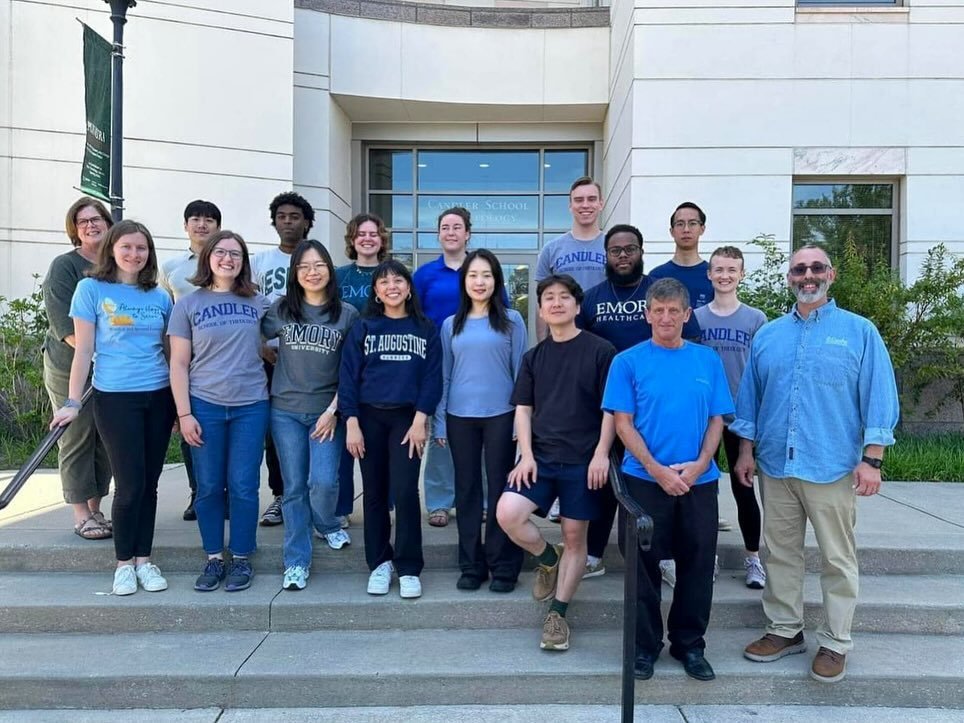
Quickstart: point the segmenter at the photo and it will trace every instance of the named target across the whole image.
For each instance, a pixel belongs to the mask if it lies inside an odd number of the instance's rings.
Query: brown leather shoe
[[[802,653],[806,651],[806,645],[802,631],[792,638],[787,638],[769,633],[748,645],[744,651],[744,657],[754,662],[771,662],[792,654]]]
[[[539,564],[535,567],[535,579],[532,591],[532,594],[535,600],[542,602],[546,601],[552,598],[555,592],[558,578],[559,565],[563,552],[563,546],[558,544],[554,545],[558,558],[555,565],[551,567]]]
[[[831,683],[836,682],[844,678],[845,674],[846,660],[846,655],[829,649],[824,647],[820,647],[813,661],[810,674],[812,679],[824,683]]]

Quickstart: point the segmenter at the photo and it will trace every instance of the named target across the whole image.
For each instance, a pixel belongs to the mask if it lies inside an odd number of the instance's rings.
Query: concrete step
[[[101,572],[114,560],[112,540],[90,541],[81,539],[72,533],[67,525],[60,529],[32,529],[20,523],[0,527],[0,570],[14,572]],[[866,574],[939,574],[964,575],[964,534],[945,537],[904,532],[890,535],[874,534],[857,550],[861,571]],[[166,571],[189,573],[194,572],[203,556],[195,523],[179,523],[157,528],[152,558]],[[324,541],[315,538],[312,570],[320,572],[350,572],[366,569],[362,526],[355,524],[349,531],[353,543],[339,551],[330,550]],[[426,569],[458,569],[457,534],[454,525],[442,529],[423,527],[423,552]],[[283,569],[283,527],[258,528],[258,551],[251,557],[255,570],[261,573],[275,573]],[[722,569],[742,570],[745,553],[737,532],[721,532],[718,550]],[[625,566],[616,545],[615,530],[604,557],[607,570],[621,570]],[[807,535],[806,570],[817,573],[821,566],[820,555],[811,534]],[[558,526],[545,523],[545,536],[551,543],[561,540]],[[533,557],[526,555],[525,567],[530,570],[534,565]]]
[[[480,721],[497,721],[501,723],[531,723],[540,719],[557,723],[620,723],[622,710],[616,705],[424,705],[420,706],[256,709],[205,709],[69,710],[70,723],[127,723],[133,719],[141,723],[263,723],[267,721],[283,721],[287,723],[399,723],[476,723]],[[757,723],[762,720],[783,723],[809,723],[818,719],[826,723],[960,723],[962,711],[936,708],[913,708],[875,707],[707,705],[662,706],[639,703],[633,708],[636,720],[648,723]],[[20,710],[0,711],[0,723],[62,723],[69,712],[64,710]]]
[[[619,698],[620,636],[616,631],[574,630],[569,653],[549,653],[538,650],[539,627],[488,630],[344,631],[277,633],[244,632],[194,633],[11,634],[0,637],[0,708],[110,707],[151,708],[264,708],[368,705],[383,706],[473,704],[502,705],[531,704],[536,690],[539,699],[561,704],[610,704]],[[687,678],[678,663],[663,653],[653,680],[636,685],[638,702],[669,705],[740,704],[874,705],[951,708],[964,707],[964,637],[865,633],[857,637],[846,680],[830,686],[809,680],[810,654],[791,656],[770,664],[753,663],[742,658],[742,648],[760,632],[748,629],[714,630],[708,635],[707,656],[717,671],[717,680],[704,684]]]
[[[110,573],[0,573],[0,633],[98,633],[112,626],[130,632],[283,631],[417,629],[488,629],[501,627],[509,620],[514,625],[539,625],[546,607],[531,600],[531,573],[522,574],[519,587],[511,594],[460,591],[455,588],[457,572],[429,570],[422,574],[424,596],[416,601],[399,601],[396,585],[388,596],[368,596],[364,573],[313,573],[306,591],[280,591],[281,575],[259,574],[248,591],[200,593],[193,591],[194,574],[168,574],[169,590],[154,594],[141,591],[130,597],[109,597]],[[854,631],[961,635],[964,631],[964,576],[886,576],[862,576],[860,597],[854,622]],[[583,581],[570,612],[572,623],[580,629],[619,629],[622,624],[623,577],[618,572]],[[712,625],[717,628],[762,628],[766,623],[760,602],[761,592],[745,588],[741,574],[723,571],[715,586]],[[811,629],[822,619],[819,579],[811,573],[805,581],[805,621]],[[664,612],[673,594],[664,586]]]

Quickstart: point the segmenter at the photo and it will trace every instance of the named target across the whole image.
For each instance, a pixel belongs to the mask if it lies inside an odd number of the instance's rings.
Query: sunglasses
[[[832,267],[828,264],[820,262],[814,262],[810,265],[804,264],[797,264],[789,268],[790,275],[798,277],[805,275],[808,269],[815,274],[823,274]]]

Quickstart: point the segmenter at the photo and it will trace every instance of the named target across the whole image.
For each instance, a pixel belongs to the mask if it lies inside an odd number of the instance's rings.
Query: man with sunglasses
[[[735,472],[742,483],[750,486],[758,463],[764,504],[764,534],[768,579],[762,601],[769,623],[764,636],[745,647],[744,656],[755,662],[770,662],[805,650],[803,608],[804,546],[807,521],[812,525],[821,555],[824,619],[815,632],[818,649],[809,673],[814,680],[831,684],[845,677],[846,656],[852,648],[851,627],[858,590],[858,568],[855,538],[856,496],[871,496],[879,491],[885,446],[892,445],[900,408],[892,363],[877,328],[868,320],[838,307],[827,295],[836,273],[825,250],[810,244],[792,254],[787,282],[797,301],[789,313],[760,328],[753,340],[750,358],[741,382],[731,431],[742,438]]]

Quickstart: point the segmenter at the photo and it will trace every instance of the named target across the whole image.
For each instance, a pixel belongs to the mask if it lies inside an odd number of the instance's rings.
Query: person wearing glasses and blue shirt
[[[881,336],[871,321],[841,308],[826,295],[837,274],[826,251],[809,244],[798,249],[791,258],[787,282],[797,301],[787,314],[763,326],[753,339],[750,359],[741,379],[731,431],[742,439],[735,473],[742,484],[751,485],[758,465],[764,505],[763,531],[768,579],[763,595],[763,608],[769,623],[764,636],[745,647],[744,657],[756,662],[771,662],[788,655],[805,652],[803,605],[804,550],[807,521],[813,527],[822,559],[821,584],[825,617],[816,630],[817,652],[811,665],[810,678],[829,684],[845,677],[846,657],[853,645],[850,632],[858,593],[858,566],[855,537],[856,497],[876,495],[881,485],[881,470],[885,447],[892,445],[900,410],[893,366]]]

